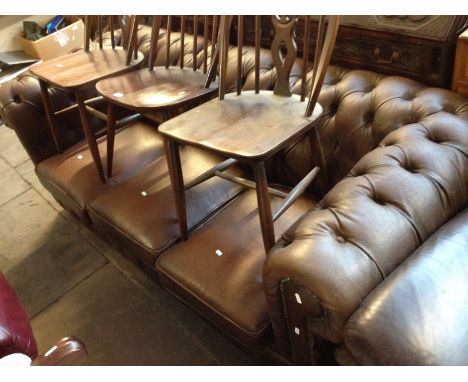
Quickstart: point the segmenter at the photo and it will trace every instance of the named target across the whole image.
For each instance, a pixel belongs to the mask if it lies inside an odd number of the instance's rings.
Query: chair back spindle
[[[229,40],[229,33],[233,17],[234,16],[221,16],[220,27],[220,31],[218,36],[219,46],[220,65],[219,94],[219,99],[223,100],[225,95],[226,89],[227,67],[228,60]]]
[[[115,16],[111,15],[109,21],[110,31],[111,37],[111,41],[112,49],[115,49],[115,30],[114,21],[114,17]]]
[[[316,38],[316,43],[314,55],[313,69],[312,71],[311,84],[315,83],[315,79],[317,74],[317,69],[318,62],[321,52],[323,41],[324,28],[325,18],[324,16],[319,16],[319,21]],[[307,79],[306,82],[307,84]]]
[[[152,26],[150,47],[149,60],[148,67],[149,65],[149,70],[152,71],[153,70],[157,54],[157,44],[162,22],[162,16],[154,16]]]
[[[126,58],[126,64],[129,65],[132,59],[132,56],[137,57],[138,52],[137,47],[138,30],[140,18],[140,16],[131,16],[128,22],[129,22],[130,33],[128,37],[129,42],[128,43]]]
[[[102,27],[102,16],[98,16],[98,28],[99,44],[99,48],[102,49],[103,49],[103,44]]]
[[[215,54],[215,47],[218,39],[217,37],[219,33],[217,33],[218,23],[218,16],[214,15],[213,17],[212,30],[212,37],[211,54],[211,58],[210,63],[212,66]]]
[[[322,38],[319,32],[317,38],[317,45],[320,45],[319,50],[319,55],[316,54],[316,58],[314,58],[315,64],[313,70],[313,81],[311,84],[311,89],[308,103],[305,115],[307,117],[311,116],[318,99],[328,65],[329,65],[334,47],[339,26],[339,16],[328,16],[328,25],[323,43],[321,45]],[[324,28],[324,18],[320,18],[319,25],[319,30],[322,24],[322,35]]]
[[[204,16],[204,30],[203,34],[204,38],[203,49],[203,73],[205,74],[207,73],[208,55],[208,16]]]
[[[255,93],[259,93],[260,85],[260,48],[261,26],[261,16],[255,16]],[[229,35],[229,30],[227,32]]]
[[[185,44],[185,16],[181,16],[181,26],[180,35],[181,33],[180,42],[180,49],[181,53],[180,62],[180,68],[182,69],[184,68]]]
[[[240,95],[241,93],[243,79],[242,76],[242,64],[243,36],[243,16],[239,14],[238,19],[238,26],[237,24],[238,32],[237,38],[238,42],[237,61],[237,94]]]
[[[301,103],[305,100],[307,88],[307,77],[308,67],[309,49],[310,37],[309,39],[310,29],[310,16],[306,16],[305,19],[304,29],[303,46],[303,64],[302,71],[301,94]]]
[[[170,64],[170,53],[171,41],[172,21],[172,16],[167,16],[166,35],[166,63],[165,65],[166,69],[169,68]]]
[[[85,16],[85,20],[84,21],[85,25],[84,32],[84,40],[85,44],[84,48],[87,53],[89,51],[91,36],[91,16]]]
[[[107,16],[93,16],[87,15],[84,19],[85,28],[84,29],[84,50],[89,53],[91,42],[93,39],[93,29],[95,26],[95,32],[97,33],[99,49],[104,49],[103,32],[104,34],[104,17],[107,17],[108,21],[108,26],[110,33],[110,37],[112,49],[116,49],[115,26],[115,16],[111,15]],[[131,42],[132,30],[134,23],[135,16],[117,16],[119,26],[122,31],[122,39],[123,43],[122,45],[124,49],[128,49]],[[135,58],[139,55],[137,49],[131,50]],[[131,60],[131,56],[129,61],[127,58],[127,65],[128,65]]]
[[[197,49],[198,43],[197,45],[198,31],[198,16],[194,15],[196,16],[193,16],[193,58],[193,71],[197,71],[197,59],[198,53]]]

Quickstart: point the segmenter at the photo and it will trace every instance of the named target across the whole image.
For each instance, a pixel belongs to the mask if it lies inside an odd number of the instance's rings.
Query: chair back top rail
[[[307,78],[310,37],[310,29],[311,16],[305,16],[301,94],[301,102],[305,100],[309,95],[305,113],[307,118],[312,115],[331,57],[335,42],[339,24],[339,16],[320,16],[316,39],[316,45],[312,73],[309,84]],[[277,80],[273,91],[275,95],[292,96],[289,78],[297,53],[294,29],[298,21],[298,16],[270,16],[275,35],[271,45],[272,58],[277,74]],[[219,100],[225,99],[226,86],[230,30],[234,16],[221,16],[220,27],[220,71]],[[237,20],[237,71],[236,91],[239,96],[242,91],[242,65],[244,16],[238,15]],[[260,16],[255,16],[255,93],[259,93],[260,87],[260,35],[261,29]],[[311,89],[307,95],[308,84]]]

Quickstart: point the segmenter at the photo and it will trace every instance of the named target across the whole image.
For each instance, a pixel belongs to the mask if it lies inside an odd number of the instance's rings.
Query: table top
[[[156,67],[151,71],[147,68],[145,68],[102,80],[95,85],[98,93],[114,103],[138,111],[144,111],[171,106],[180,106],[191,101],[215,94],[218,88],[217,83],[212,83],[208,89],[204,87],[207,75],[189,68],[180,69],[179,67]]]
[[[96,49],[85,52],[84,50],[54,58],[33,66],[30,71],[39,78],[52,85],[62,89],[75,90],[86,87],[104,78],[132,70],[141,63],[144,57],[140,51],[137,59],[133,59],[129,66],[125,64],[127,52],[120,47],[113,49],[109,48],[103,49]]]
[[[279,96],[270,91],[260,91],[259,95],[251,91],[244,91],[240,96],[234,93],[226,95],[224,100],[214,99],[165,122],[158,127],[161,134],[178,142],[204,148],[237,159],[247,161],[259,161],[267,158],[279,150],[298,136],[313,127],[314,123],[322,112],[322,107],[317,103],[312,115],[306,118],[305,114],[308,98],[304,102],[300,102],[300,97],[296,95],[289,97]]]

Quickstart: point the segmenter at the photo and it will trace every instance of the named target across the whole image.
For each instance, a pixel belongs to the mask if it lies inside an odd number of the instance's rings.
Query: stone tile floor
[[[140,270],[65,211],[41,185],[34,172],[34,167],[13,131],[0,124],[0,270],[5,274],[20,298],[29,316],[40,350],[46,350],[57,340],[68,335],[77,336],[86,343],[90,355],[83,364],[90,365],[253,365],[254,361],[233,341],[152,281]]]

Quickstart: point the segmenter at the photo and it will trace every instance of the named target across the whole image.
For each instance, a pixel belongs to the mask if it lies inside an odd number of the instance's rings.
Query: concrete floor
[[[83,340],[87,346],[90,355],[83,364],[90,365],[250,365],[255,364],[237,344],[152,281],[140,270],[65,211],[40,184],[34,172],[34,167],[13,131],[3,125],[0,130],[0,270],[5,274],[20,298],[29,316],[40,350],[46,350],[57,340],[65,336],[73,335]]]

